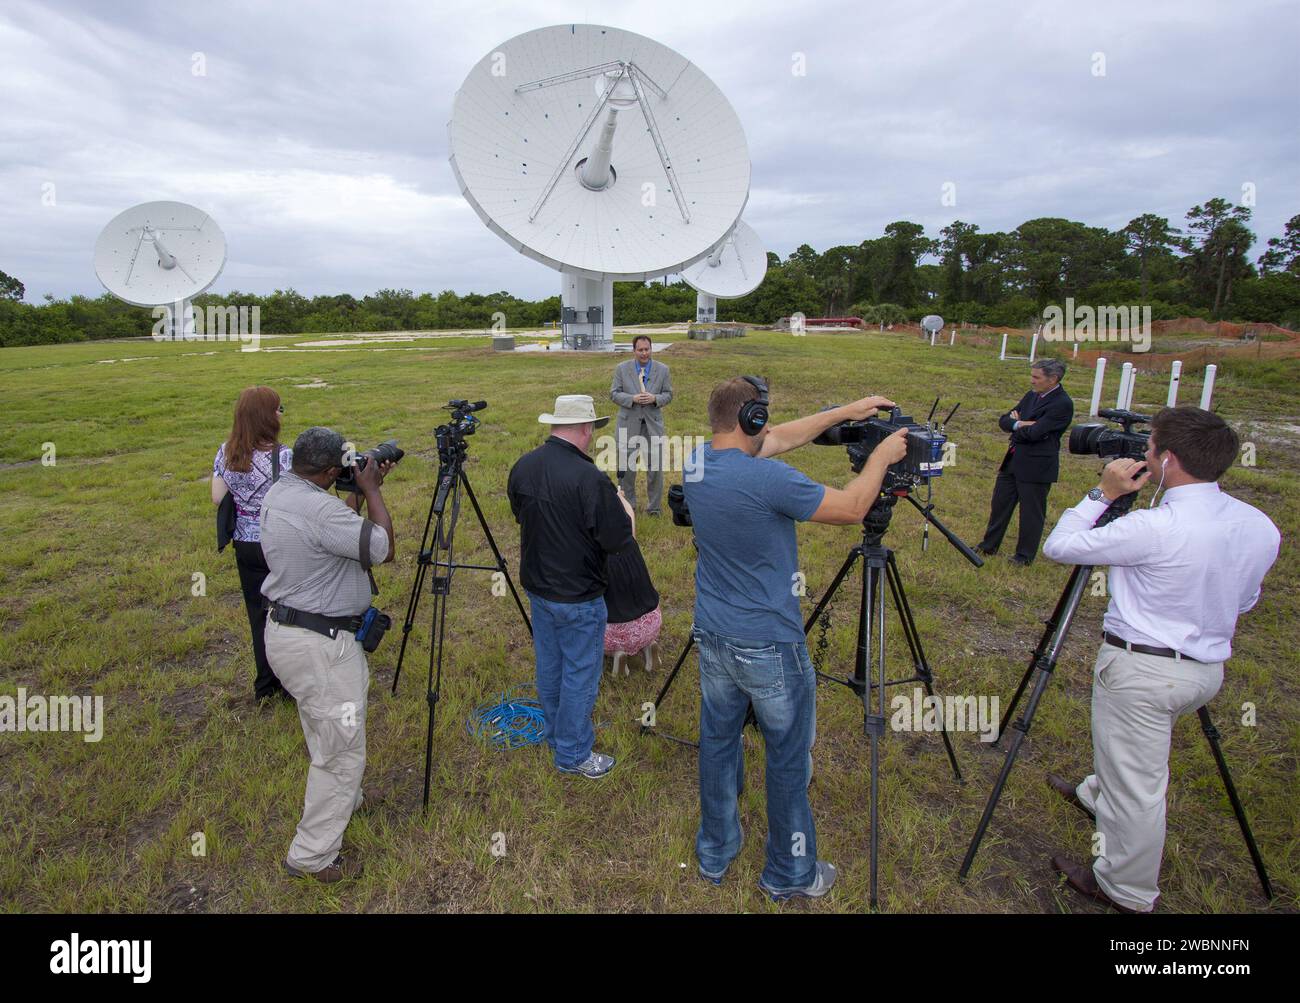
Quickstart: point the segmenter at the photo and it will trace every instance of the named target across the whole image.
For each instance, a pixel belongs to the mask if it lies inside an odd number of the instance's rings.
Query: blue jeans
[[[603,661],[603,645],[607,614],[604,597],[578,603],[554,602],[528,592],[536,663],[536,687],[545,718],[544,738],[553,751],[553,762],[558,769],[578,766],[589,757],[594,741],[592,713],[598,693]]]
[[[720,878],[742,847],[738,807],[744,772],[742,732],[747,709],[752,704],[765,741],[768,830],[762,884],[775,892],[805,888],[815,880],[817,854],[815,828],[806,790],[812,776],[810,751],[815,729],[815,676],[805,643],[751,641],[712,633],[696,627],[692,631],[699,653],[701,696],[699,769],[700,777],[701,820],[695,847],[702,872]]]

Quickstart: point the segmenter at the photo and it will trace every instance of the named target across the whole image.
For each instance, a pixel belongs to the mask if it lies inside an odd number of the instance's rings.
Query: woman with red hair
[[[259,386],[244,389],[235,407],[234,423],[229,438],[219,449],[213,462],[212,502],[218,506],[228,493],[233,496],[236,512],[236,527],[233,539],[239,576],[249,622],[256,664],[255,697],[259,700],[289,696],[274,673],[266,656],[263,638],[265,622],[264,601],[260,589],[269,571],[261,548],[259,518],[262,500],[273,481],[273,450],[277,454],[279,471],[289,470],[292,460],[292,450],[279,444],[281,405],[279,395],[269,387]]]

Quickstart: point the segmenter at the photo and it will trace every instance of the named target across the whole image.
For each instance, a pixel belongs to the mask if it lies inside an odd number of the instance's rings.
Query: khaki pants
[[[361,645],[352,634],[341,633],[334,639],[302,628],[282,625],[268,619],[265,636],[267,656],[277,677],[296,700],[310,759],[302,817],[287,855],[288,864],[302,871],[316,872],[332,864],[340,851],[344,832],[352,814],[362,801],[361,787],[365,764],[365,719],[369,681],[367,661]]]
[[[1095,773],[1087,777],[1075,790],[1081,802],[1095,812],[1097,829],[1101,839],[1093,869],[1099,886],[1116,903],[1140,911],[1151,911],[1159,894],[1158,879],[1166,830],[1166,793],[1172,728],[1178,717],[1202,707],[1220,690],[1224,663],[1202,663],[1137,653],[1106,643],[1101,646],[1096,662],[1092,702],[1092,725]]]

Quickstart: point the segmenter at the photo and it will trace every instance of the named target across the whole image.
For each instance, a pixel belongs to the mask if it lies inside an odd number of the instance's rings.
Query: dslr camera
[[[357,483],[356,475],[372,461],[379,463],[389,462],[396,463],[404,457],[404,450],[398,447],[395,438],[384,442],[372,449],[356,455],[352,465],[344,467],[335,484],[336,488],[357,493],[361,490]]]
[[[1118,458],[1143,460],[1150,436],[1150,430],[1134,430],[1133,426],[1137,424],[1150,424],[1152,417],[1121,409],[1099,409],[1098,416],[1121,425],[1121,430],[1103,423],[1088,423],[1077,425],[1071,430],[1068,442],[1069,453],[1077,455],[1094,455],[1109,461]]]

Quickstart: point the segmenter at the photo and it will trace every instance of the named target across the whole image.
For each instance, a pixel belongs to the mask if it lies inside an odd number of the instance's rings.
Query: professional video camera
[[[372,449],[355,456],[352,465],[344,467],[335,484],[336,488],[357,493],[361,491],[357,483],[356,475],[372,460],[381,464],[387,462],[398,463],[404,455],[404,450],[398,447],[395,438],[384,442]]]
[[[942,474],[942,455],[946,437],[941,430],[957,411],[956,405],[939,427],[931,424],[938,402],[937,398],[926,424],[918,424],[898,407],[891,408],[887,417],[878,416],[862,420],[842,422],[829,428],[812,441],[817,445],[842,445],[846,447],[853,472],[860,473],[872,451],[882,442],[901,428],[907,428],[907,452],[904,458],[889,467],[883,487],[887,490],[917,485]]]
[[[467,445],[464,441],[464,437],[475,433],[480,422],[473,413],[487,408],[488,404],[484,401],[470,402],[466,400],[452,399],[443,407],[450,412],[450,422],[438,427],[435,432],[440,461],[444,463],[449,463],[453,454],[458,451],[463,455]]]
[[[1109,460],[1119,458],[1143,460],[1151,431],[1133,430],[1134,424],[1150,424],[1152,417],[1121,409],[1100,409],[1098,415],[1122,426],[1122,431],[1102,423],[1088,423],[1076,425],[1071,431],[1068,443],[1069,453],[1079,455],[1093,455]]]

